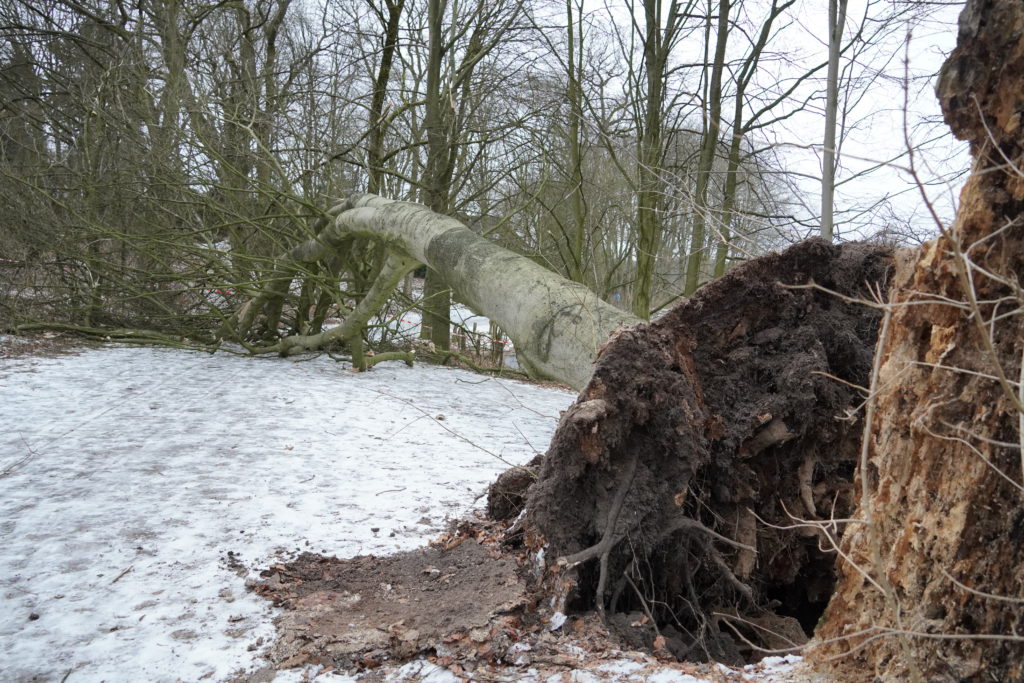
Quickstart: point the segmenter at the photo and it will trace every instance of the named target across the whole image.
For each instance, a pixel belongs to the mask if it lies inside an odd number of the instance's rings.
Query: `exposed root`
[[[880,308],[856,303],[888,277],[888,253],[881,248],[852,244],[834,246],[814,239],[779,254],[746,263],[651,324],[621,330],[604,348],[590,383],[564,415],[527,501],[522,535],[533,548],[547,544],[558,566],[548,583],[561,605],[598,611],[610,628],[650,612],[647,632],[677,639],[671,651],[712,657],[728,664],[756,658],[758,653],[734,638],[713,614],[729,610],[754,623],[785,619],[810,631],[819,618],[835,581],[832,547],[819,547],[818,534],[791,527],[787,510],[806,510],[812,519],[831,505],[837,518],[850,517],[853,471],[859,449],[861,388],[868,384]]]

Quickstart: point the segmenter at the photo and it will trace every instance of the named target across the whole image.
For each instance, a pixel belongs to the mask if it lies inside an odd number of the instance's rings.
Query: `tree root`
[[[633,482],[636,472],[638,456],[634,453],[627,462],[625,471],[620,480],[619,485],[608,512],[604,533],[601,540],[595,545],[566,557],[559,557],[557,564],[571,568],[599,556],[600,573],[595,596],[595,605],[600,615],[604,618],[604,593],[607,581],[608,567],[608,558],[611,550],[624,538],[626,534],[616,534],[616,529],[623,504]]]

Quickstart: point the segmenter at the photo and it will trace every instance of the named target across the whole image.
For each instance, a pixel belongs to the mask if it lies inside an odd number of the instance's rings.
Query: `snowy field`
[[[362,375],[330,359],[261,359],[157,349],[105,348],[54,356],[2,357],[21,340],[0,337],[0,681],[228,681],[266,666],[260,655],[273,640],[275,608],[245,590],[246,572],[305,549],[341,557],[395,552],[423,545],[453,520],[481,507],[486,486],[511,463],[522,464],[547,447],[559,414],[576,396],[564,390],[484,377],[456,369],[385,363]],[[698,681],[692,675],[610,653],[568,677],[575,681]],[[715,681],[794,681],[792,657],[737,671],[721,670]],[[458,681],[452,673],[416,660],[392,672],[388,679]],[[259,681],[352,681],[348,676],[309,669],[276,673],[266,669]],[[512,668],[508,680],[565,680]]]
[[[324,357],[311,360],[256,359],[152,349],[109,348],[50,358],[30,357],[0,362],[0,681],[219,681],[260,666],[259,653],[272,637],[272,610],[265,601],[247,593],[230,557],[249,567],[265,565],[277,555],[303,549],[343,556],[412,549],[443,530],[446,520],[469,513],[494,477],[511,463],[520,464],[546,448],[559,414],[575,397],[568,392],[444,368],[385,363],[362,375]]]

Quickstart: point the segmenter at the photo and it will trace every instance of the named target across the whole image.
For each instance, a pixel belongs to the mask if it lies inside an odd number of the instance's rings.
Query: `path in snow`
[[[245,591],[243,581],[224,561],[230,550],[248,567],[264,564],[278,553],[306,549],[343,556],[411,549],[442,530],[446,519],[465,514],[504,465],[473,443],[519,465],[546,448],[560,411],[575,397],[567,391],[481,377],[461,370],[387,363],[360,375],[331,360],[257,359],[166,350],[114,348],[52,358],[33,357],[0,361],[0,479],[0,658],[4,680],[86,680],[126,681],[221,680],[258,664],[258,650],[271,639],[273,609]]]

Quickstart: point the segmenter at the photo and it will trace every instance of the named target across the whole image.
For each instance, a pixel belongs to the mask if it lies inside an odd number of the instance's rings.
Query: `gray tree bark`
[[[310,262],[319,259],[352,235],[372,237],[385,243],[393,255],[373,290],[388,294],[406,272],[420,262],[439,273],[452,288],[456,299],[498,323],[515,344],[518,361],[532,376],[557,380],[579,389],[585,385],[592,373],[592,364],[602,344],[619,328],[637,323],[639,319],[608,304],[583,285],[569,281],[522,256],[509,251],[476,234],[456,219],[435,213],[424,206],[365,194],[353,196],[330,210],[334,219],[313,239],[294,248],[282,261]],[[272,350],[287,352],[299,348],[311,348],[345,337],[342,329],[359,322],[357,318],[374,315],[372,296],[367,295],[367,306],[349,316],[342,328],[310,337],[288,337]]]
[[[838,107],[839,65],[841,46],[847,11],[848,0],[829,0],[829,47],[826,104],[826,119],[823,145],[821,215],[821,236],[831,242],[834,238],[834,205],[836,158],[836,134]]]

